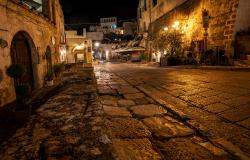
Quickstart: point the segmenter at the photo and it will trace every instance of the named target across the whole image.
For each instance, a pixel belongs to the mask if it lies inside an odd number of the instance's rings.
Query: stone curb
[[[163,66],[160,68],[164,68],[179,69],[194,69],[209,70],[213,70],[228,71],[235,71],[246,72],[250,72],[250,67],[231,67],[215,66]]]

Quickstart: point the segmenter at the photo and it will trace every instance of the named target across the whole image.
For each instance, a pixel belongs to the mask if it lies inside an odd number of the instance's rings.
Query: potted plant
[[[53,70],[54,72],[56,77],[59,77],[64,70],[65,70],[65,68],[64,64],[56,64],[53,66]]]
[[[53,86],[54,85],[54,81],[53,78],[54,80],[54,75],[52,71],[48,71],[46,75],[45,74],[45,78],[46,86]]]
[[[22,104],[24,104],[25,100],[29,95],[31,90],[29,84],[23,83],[21,80],[21,79],[26,73],[26,69],[24,65],[20,64],[12,64],[12,65],[8,67],[6,72],[8,76],[9,76],[15,80],[16,81],[15,85],[15,89],[17,98],[17,101],[21,103]]]

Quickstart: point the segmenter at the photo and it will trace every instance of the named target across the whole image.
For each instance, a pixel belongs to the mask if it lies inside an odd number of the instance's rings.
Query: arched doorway
[[[33,56],[37,54],[35,52],[35,46],[32,40],[29,35],[25,32],[18,32],[13,38],[11,45],[10,52],[12,64],[21,64],[25,66],[26,70],[26,74],[20,79],[19,83],[27,84],[30,86],[31,90],[34,90],[36,87],[34,75],[37,72],[33,72],[35,71],[35,66],[37,59],[36,55],[35,57]],[[18,85],[16,81],[15,84],[16,87]]]

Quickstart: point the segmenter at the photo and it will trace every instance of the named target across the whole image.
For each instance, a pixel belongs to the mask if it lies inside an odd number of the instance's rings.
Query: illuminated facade
[[[211,1],[203,0],[140,0],[138,8],[138,28],[140,33],[146,35],[147,43],[146,48],[151,57],[155,54],[156,57],[158,52],[152,47],[152,42],[157,34],[162,31],[172,28],[177,29],[182,35],[184,49],[190,47],[190,45],[195,45],[196,51],[199,55],[210,49],[216,50],[217,49],[224,50],[227,57],[230,59],[236,54],[234,46],[235,35],[241,30],[247,30],[250,26],[250,12],[248,11],[250,8],[250,4],[248,0],[232,0],[228,1],[222,0],[209,0]],[[178,23],[178,25],[174,24]]]
[[[75,31],[66,31],[67,52],[66,59],[66,63],[83,63],[92,66],[93,59],[92,52],[92,40],[82,35],[77,35],[77,32]]]
[[[60,62],[60,49],[65,42],[64,25],[64,18],[62,10],[58,0],[4,0],[0,2],[0,74],[0,107],[12,102],[16,99],[15,88],[15,81],[6,75],[6,68],[13,64],[20,64],[24,65],[27,71],[25,79],[23,77],[22,83],[29,85],[32,91],[34,91],[40,88],[44,85],[44,78],[47,71],[51,69],[52,65]]]

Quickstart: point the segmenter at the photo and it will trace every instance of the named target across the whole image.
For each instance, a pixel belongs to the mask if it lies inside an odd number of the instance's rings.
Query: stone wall
[[[149,26],[151,22],[153,22],[162,16],[166,13],[170,11],[183,3],[188,0],[157,0],[157,5],[154,5],[152,0],[141,0],[139,1],[138,12],[138,18],[139,32],[144,33],[142,32],[148,31]],[[146,11],[145,8],[145,2],[143,1],[146,1]]]
[[[32,66],[37,66],[34,69],[35,90],[43,87],[46,64],[45,66],[44,54],[48,45],[52,51],[53,63],[57,63],[59,60],[59,48],[61,40],[64,35],[64,19],[62,10],[58,0],[53,0],[55,11],[54,9],[54,14],[56,18],[56,21],[53,21],[47,18],[40,13],[32,10],[14,0],[0,0],[0,39],[7,41],[8,45],[7,47],[3,48],[0,47],[0,72],[2,72],[2,77],[0,80],[0,107],[5,105],[15,100],[16,97],[14,88],[14,84],[13,80],[6,75],[6,68],[11,65],[10,49],[13,38],[15,34],[21,31],[26,33],[30,37],[34,44],[33,48],[31,48],[32,52]]]
[[[185,2],[179,6],[166,13],[158,19],[152,22],[151,34],[154,38],[156,32],[157,33],[165,27],[171,27],[174,23],[176,21],[180,22],[180,29],[183,36],[184,41],[188,46],[193,41],[204,41],[204,30],[202,20],[202,13],[203,9],[207,9],[210,17],[209,21],[208,36],[208,49],[214,49],[217,47],[226,51],[226,54],[230,57],[233,51],[232,44],[234,37],[233,38],[236,18],[236,14],[238,5],[238,0],[190,0]]]
[[[204,35],[205,31],[203,27],[202,18],[202,10],[207,9],[210,17],[209,20],[208,37],[207,44],[207,49],[213,49],[217,48],[225,50],[226,54],[229,58],[233,57],[234,53],[234,45],[235,36],[238,31],[247,29],[250,25],[250,14],[249,10],[250,6],[249,0],[179,0],[175,1],[171,0],[158,0],[157,5],[152,7],[152,0],[147,0],[147,10],[145,11],[143,10],[144,4],[143,6],[144,0],[141,0],[138,7],[138,12],[139,30],[141,33],[145,32],[144,27],[146,23],[146,29],[149,29],[149,37],[154,37],[158,32],[166,27],[171,27],[176,21],[180,22],[180,30],[183,35],[183,39],[186,46],[190,45],[192,41],[200,42],[204,43]],[[142,9],[141,18],[139,12],[141,7]]]

